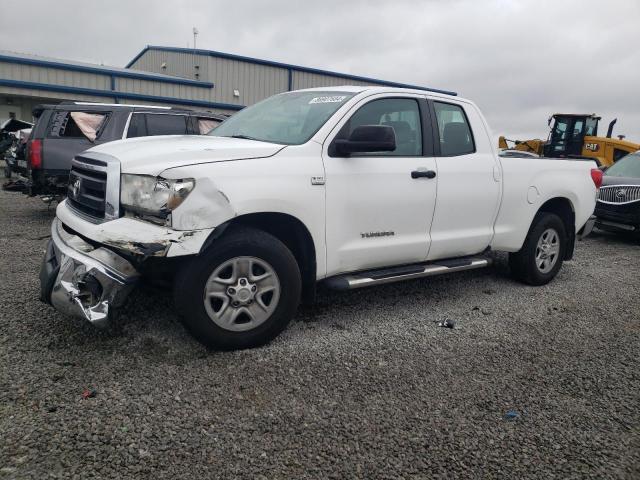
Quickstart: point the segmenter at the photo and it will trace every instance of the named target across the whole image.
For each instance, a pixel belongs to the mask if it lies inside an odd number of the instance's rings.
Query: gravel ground
[[[302,310],[287,332],[267,347],[249,351],[222,353],[208,351],[189,336],[173,314],[169,295],[156,291],[139,291],[132,297],[126,313],[114,328],[101,332],[84,323],[64,317],[37,300],[39,267],[53,214],[39,201],[16,193],[0,192],[0,434],[0,478],[400,478],[640,478],[640,296],[640,248],[636,242],[600,233],[580,243],[575,258],[548,287],[533,288],[511,282],[504,256],[498,256],[496,268],[346,293],[321,292],[315,308]],[[457,329],[439,328],[436,321],[455,320]],[[95,390],[94,397],[82,398],[85,389]]]

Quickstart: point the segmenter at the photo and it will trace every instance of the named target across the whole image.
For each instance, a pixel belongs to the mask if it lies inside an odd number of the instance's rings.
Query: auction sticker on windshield
[[[348,97],[345,96],[323,96],[319,97],[316,97],[312,98],[309,102],[309,104],[330,103],[340,103],[346,98]]]

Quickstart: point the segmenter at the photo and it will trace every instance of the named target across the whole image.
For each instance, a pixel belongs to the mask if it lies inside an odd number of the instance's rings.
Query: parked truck
[[[508,251],[512,276],[531,285],[544,285],[555,277],[564,261],[572,258],[578,232],[588,233],[602,174],[594,162],[539,158],[499,157],[492,145],[492,136],[479,109],[469,100],[433,91],[349,86],[296,91],[276,95],[237,113],[206,136],[170,136],[125,140],[97,146],[73,158],[67,199],[58,206],[41,272],[41,298],[63,313],[80,317],[102,327],[141,279],[171,280],[177,313],[201,342],[221,350],[259,346],[276,337],[293,317],[300,302],[313,302],[317,282],[345,290],[490,266],[489,251]]]

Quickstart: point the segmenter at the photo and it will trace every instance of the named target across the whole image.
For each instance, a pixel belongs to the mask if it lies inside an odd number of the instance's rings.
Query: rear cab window
[[[460,105],[442,102],[434,101],[433,104],[436,116],[440,143],[440,151],[442,156],[456,156],[470,154],[476,151],[473,135],[468,119],[463,109]]]

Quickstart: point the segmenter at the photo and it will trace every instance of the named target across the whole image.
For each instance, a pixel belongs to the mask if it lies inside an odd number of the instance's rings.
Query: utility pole
[[[194,26],[192,30],[193,34],[193,52],[194,72],[194,76],[196,80],[198,80],[200,76],[199,70],[199,66],[196,58],[197,54],[196,53],[196,42],[198,33],[199,33],[197,28],[195,27]]]

